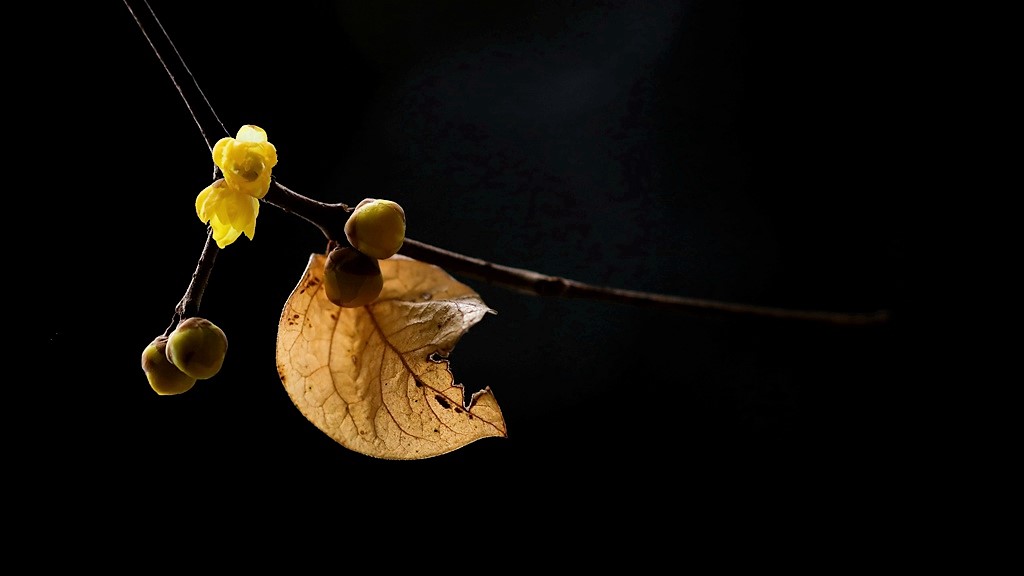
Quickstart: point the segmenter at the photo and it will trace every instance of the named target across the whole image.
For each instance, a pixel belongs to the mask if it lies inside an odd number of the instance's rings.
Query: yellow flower
[[[212,150],[213,161],[220,169],[229,187],[257,199],[263,198],[269,190],[272,169],[278,162],[276,147],[268,141],[266,132],[260,127],[253,125],[244,125],[239,130],[235,138],[226,137],[219,140]]]
[[[198,218],[213,227],[213,237],[219,248],[224,248],[232,243],[243,233],[251,240],[253,239],[256,219],[259,211],[259,200],[231,186],[225,179],[220,178],[200,192],[196,200],[196,209]]]

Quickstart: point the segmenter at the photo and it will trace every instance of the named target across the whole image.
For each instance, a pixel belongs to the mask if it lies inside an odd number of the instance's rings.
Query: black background
[[[737,2],[278,3],[271,8],[151,2],[160,21],[230,135],[248,122],[265,128],[279,152],[276,179],[313,199],[354,203],[367,196],[391,198],[406,208],[409,238],[494,262],[614,287],[770,306],[854,312],[890,309],[894,320],[883,328],[844,328],[690,317],[676,312],[578,300],[542,299],[463,278],[496,312],[468,331],[451,356],[452,371],[469,392],[489,385],[507,419],[508,439],[484,439],[446,455],[412,463],[376,460],[347,450],[316,429],[295,409],[276,376],[274,353],[278,315],[311,254],[325,247],[313,225],[263,205],[253,241],[243,238],[219,254],[201,312],[228,332],[231,347],[221,374],[178,397],[152,393],[138,363],[143,347],[167,327],[206,239],[192,204],[213,171],[205,138],[125,4],[90,5],[65,11],[48,38],[64,48],[31,75],[53,125],[40,133],[39,177],[62,176],[61,201],[46,209],[55,233],[42,234],[40,252],[59,265],[61,281],[41,283],[35,337],[49,359],[38,380],[61,417],[39,422],[34,456],[70,474],[89,474],[117,487],[140,486],[186,494],[245,487],[267,502],[314,507],[328,490],[356,501],[393,482],[457,502],[479,495],[537,495],[572,503],[597,490],[605,504],[680,503],[723,481],[740,492],[773,479],[791,486],[829,486],[837,478],[877,478],[901,460],[891,417],[905,376],[904,184],[897,175],[903,134],[891,119],[902,104],[886,18],[841,9]],[[131,6],[170,68],[210,141],[225,136],[143,4]]]

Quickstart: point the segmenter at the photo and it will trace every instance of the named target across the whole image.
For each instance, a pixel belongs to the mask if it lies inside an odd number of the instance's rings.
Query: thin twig
[[[188,99],[176,78],[165,61],[156,45],[146,31],[145,27],[126,0],[124,2],[140,30],[166,72],[175,88],[183,100],[185,105],[196,124],[206,144],[208,149],[212,150],[211,140],[206,134]],[[190,71],[154,12],[147,2],[147,7],[167,40],[178,57],[179,61],[184,67],[200,92],[209,109],[219,123],[220,121],[215,112]],[[220,127],[224,127],[222,122]]]
[[[166,330],[164,336],[168,336],[181,320],[197,315],[203,295],[209,280],[219,248],[213,239],[213,233],[211,228],[208,232],[204,247],[185,293],[175,308],[175,313],[170,325]]]
[[[451,273],[464,276],[523,293],[543,297],[577,298],[669,309],[694,316],[716,318],[742,318],[792,321],[847,326],[879,325],[888,321],[889,313],[885,310],[862,313],[850,313],[810,310],[797,310],[677,296],[594,285],[528,270],[501,265],[429,245],[406,237],[399,254],[440,267]],[[275,180],[264,201],[285,211],[303,218],[317,226],[330,241],[345,242],[344,224],[351,209],[346,204],[326,204],[306,197],[282,185]]]
[[[274,179],[271,187],[262,200],[266,203],[274,206],[288,213],[302,218],[318,227],[329,240],[345,241],[344,226],[347,219],[347,214],[353,210],[345,203],[328,204],[304,196],[284,186]]]
[[[436,265],[454,274],[459,274],[523,293],[544,297],[579,298],[650,307],[665,308],[695,316],[713,318],[749,318],[782,320],[840,325],[877,325],[888,321],[888,312],[883,310],[866,313],[845,313],[809,310],[797,310],[677,296],[593,285],[569,279],[541,274],[534,271],[500,265],[439,248],[407,238],[399,252],[405,256]]]

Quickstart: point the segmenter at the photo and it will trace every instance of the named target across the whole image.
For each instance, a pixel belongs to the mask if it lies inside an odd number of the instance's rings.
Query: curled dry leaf
[[[455,383],[446,358],[463,334],[491,311],[477,294],[436,266],[399,256],[379,261],[385,284],[377,301],[359,308],[341,308],[328,300],[322,284],[325,256],[313,253],[299,283],[288,298],[280,320],[277,343],[277,368],[287,393],[304,416],[333,439],[353,451],[384,459],[420,459],[447,453],[484,437],[507,437],[503,415],[489,387],[474,393],[466,404],[462,385]]]

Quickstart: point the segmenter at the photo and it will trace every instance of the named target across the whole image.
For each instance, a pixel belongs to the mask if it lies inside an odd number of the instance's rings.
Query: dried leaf
[[[503,415],[489,387],[474,393],[466,404],[462,385],[455,383],[446,358],[463,334],[491,311],[474,291],[435,266],[400,256],[379,261],[385,282],[379,299],[362,308],[340,308],[327,299],[322,283],[325,255],[312,253],[303,276],[287,300],[280,320],[277,343],[277,366],[283,385],[300,412],[322,431],[350,450],[385,459],[420,459],[446,453],[485,437],[507,437]]]

